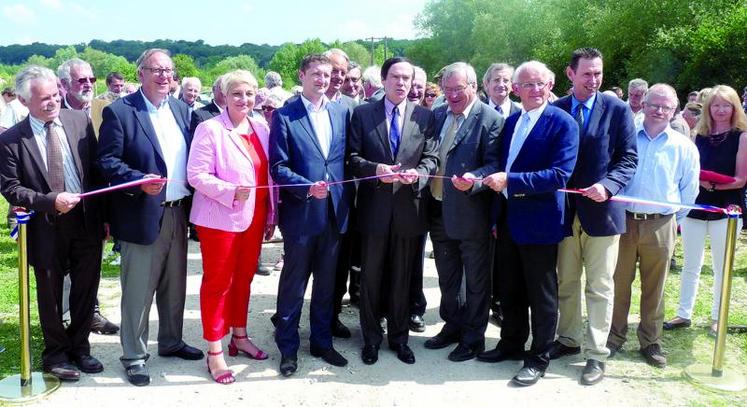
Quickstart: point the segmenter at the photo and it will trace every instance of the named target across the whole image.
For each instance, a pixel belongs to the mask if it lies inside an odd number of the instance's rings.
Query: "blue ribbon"
[[[11,232],[10,235],[12,239],[17,239],[19,227],[22,224],[28,224],[30,218],[34,213],[33,209],[27,213],[28,212],[19,211],[15,212],[17,224]]]

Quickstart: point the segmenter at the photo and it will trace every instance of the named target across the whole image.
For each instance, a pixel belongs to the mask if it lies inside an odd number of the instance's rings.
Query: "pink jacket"
[[[235,201],[234,196],[237,186],[252,186],[256,184],[254,167],[249,154],[229,118],[226,109],[222,114],[199,124],[195,132],[191,146],[187,166],[187,176],[189,184],[195,188],[190,220],[193,224],[216,229],[234,232],[244,231],[250,226],[254,214],[256,194],[253,189],[248,199],[243,202]],[[269,128],[265,122],[249,118],[251,127],[257,135],[268,158]],[[276,214],[277,193],[272,193],[273,189],[270,194],[271,205],[268,214],[267,225],[276,224]],[[269,185],[274,185],[268,173]]]

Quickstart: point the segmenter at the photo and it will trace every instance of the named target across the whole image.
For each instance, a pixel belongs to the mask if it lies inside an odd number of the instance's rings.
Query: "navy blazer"
[[[635,173],[637,165],[637,155],[635,125],[632,112],[626,104],[618,98],[597,92],[596,100],[590,113],[586,130],[580,130],[578,159],[573,173],[568,183],[568,188],[585,188],[597,183],[603,185],[611,196],[615,195],[625,186]],[[602,203],[598,203],[582,196],[574,194],[568,198],[568,207],[566,213],[566,236],[572,235],[571,226],[576,213],[584,231],[591,236],[606,236],[625,233],[625,204],[608,200]],[[570,114],[572,107],[572,96],[566,96],[553,103]]]
[[[169,177],[158,140],[150,119],[142,92],[139,91],[117,100],[104,108],[98,147],[98,164],[106,181],[114,185],[141,179],[147,174],[151,173]],[[138,186],[113,192],[109,201],[108,215],[110,222],[112,235],[124,241],[145,245],[151,244],[157,239],[164,209],[160,204],[165,201],[166,187],[156,196],[146,194]],[[189,111],[187,105],[169,96],[168,103],[178,125],[183,134],[188,151],[191,143],[189,128]]]
[[[507,178],[508,202],[500,192],[499,197],[505,203],[498,206],[498,210],[505,212],[498,215],[498,220],[505,216],[513,240],[519,244],[555,244],[564,238],[564,222],[565,194],[557,191],[566,186],[575,165],[579,142],[578,126],[573,117],[559,108],[548,104],[532,129],[513,163]],[[522,114],[518,112],[508,118],[501,134],[499,170],[505,172],[509,150],[515,127]]]
[[[346,107],[332,102],[327,104],[332,130],[330,149],[327,158],[323,156],[321,148],[302,100],[300,96],[274,112],[270,134],[269,159],[271,167],[270,171],[275,183],[279,185],[310,184],[318,181],[337,182],[345,179],[345,163],[346,129],[350,114]],[[282,233],[294,236],[314,236],[323,232],[329,220],[328,199],[321,200],[308,196],[309,186],[280,188],[279,219],[279,226]],[[332,200],[336,224],[340,233],[346,232],[350,200],[350,184],[337,184],[329,187],[329,195]]]
[[[454,175],[460,176],[469,171],[480,179],[498,170],[498,138],[504,123],[503,117],[481,101],[475,100],[469,114],[458,130],[453,143],[449,148],[445,165],[444,175],[450,177]],[[450,238],[459,240],[485,238],[490,237],[491,223],[489,216],[493,193],[490,189],[478,182],[466,193],[456,189],[450,180],[444,179],[442,213],[445,230]],[[443,104],[434,110],[436,121],[436,137],[440,136],[447,117],[448,104]]]

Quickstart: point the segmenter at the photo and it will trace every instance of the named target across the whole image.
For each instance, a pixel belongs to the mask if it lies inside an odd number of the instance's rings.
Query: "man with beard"
[[[94,86],[96,79],[94,75],[90,64],[78,58],[73,58],[66,61],[58,67],[57,73],[60,79],[66,94],[62,100],[62,108],[77,110],[83,110],[90,118],[91,106],[91,101],[93,100]]]

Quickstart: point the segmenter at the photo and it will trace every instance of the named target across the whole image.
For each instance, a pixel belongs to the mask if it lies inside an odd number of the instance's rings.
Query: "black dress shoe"
[[[311,346],[310,351],[313,357],[318,357],[330,364],[334,366],[342,367],[347,365],[348,361],[338,352],[334,348],[324,349],[313,346]]]
[[[683,319],[681,318],[679,322],[677,322],[673,323],[668,321],[663,323],[663,330],[672,330],[682,328],[687,328],[691,326],[692,322],[690,319]]]
[[[616,345],[609,342],[606,345],[607,349],[610,351],[609,358],[613,358],[616,354],[623,352],[623,348],[622,345]]]
[[[83,372],[91,374],[92,373],[98,373],[102,372],[104,368],[101,362],[95,358],[89,355],[82,355],[73,359],[73,362],[78,369]]]
[[[457,335],[449,335],[442,332],[433,337],[427,340],[423,345],[428,349],[441,349],[446,347],[454,343],[458,343],[459,339]]]
[[[648,364],[654,367],[661,368],[666,367],[667,362],[666,358],[663,354],[661,348],[659,344],[652,344],[644,348],[640,349],[640,352],[643,356]]]
[[[369,365],[375,364],[378,360],[378,353],[379,347],[372,345],[365,345],[362,350],[361,354],[361,358],[364,364]]]
[[[334,337],[341,338],[351,338],[351,333],[349,329],[338,319],[340,318],[334,318],[332,322],[331,328],[331,332]]]
[[[287,377],[291,376],[296,372],[298,367],[297,362],[297,356],[290,357],[282,356],[279,369],[282,376]]]
[[[149,373],[146,367],[142,363],[137,365],[132,365],[126,368],[126,373],[128,381],[133,385],[138,386],[145,386],[150,384],[150,378]]]
[[[480,353],[484,351],[484,346],[479,345],[471,346],[464,344],[460,343],[448,356],[449,361],[458,362],[470,360],[476,357]]]
[[[163,353],[159,352],[159,356],[166,357],[177,357],[186,360],[200,360],[204,357],[204,353],[200,350],[190,346],[184,343],[184,346],[178,350],[173,352]]]
[[[580,353],[580,347],[570,347],[563,344],[558,341],[554,341],[551,346],[549,352],[549,356],[551,360],[557,359],[561,357],[566,356],[575,355]]]
[[[503,326],[502,325],[503,319],[502,310],[498,307],[497,311],[493,311],[488,321],[499,327]]]
[[[511,383],[518,386],[530,386],[536,384],[539,380],[539,379],[545,375],[545,371],[534,367],[523,367],[512,379]]]
[[[604,376],[605,368],[605,363],[594,359],[588,359],[585,367],[582,372],[580,383],[584,385],[593,385],[597,383],[601,382]]]
[[[91,332],[103,335],[111,335],[115,334],[119,331],[119,327],[104,317],[100,312],[96,311],[93,316],[90,330]]]
[[[524,360],[524,352],[508,352],[500,349],[497,347],[494,349],[489,351],[478,353],[476,357],[478,361],[489,363],[496,363],[501,362],[507,360]]]
[[[412,314],[410,317],[409,324],[409,329],[414,332],[420,333],[425,331],[426,326],[422,316],[416,314]]]
[[[387,322],[386,318],[383,317],[379,319],[379,322],[380,328],[382,335],[383,335],[387,333]]]
[[[390,349],[396,352],[398,359],[403,362],[407,364],[413,364],[416,362],[414,354],[407,344],[397,344],[395,345],[390,345]]]
[[[56,377],[62,381],[66,381],[71,382],[78,381],[80,377],[80,372],[73,365],[68,362],[59,363],[43,367],[44,372],[48,373]]]

